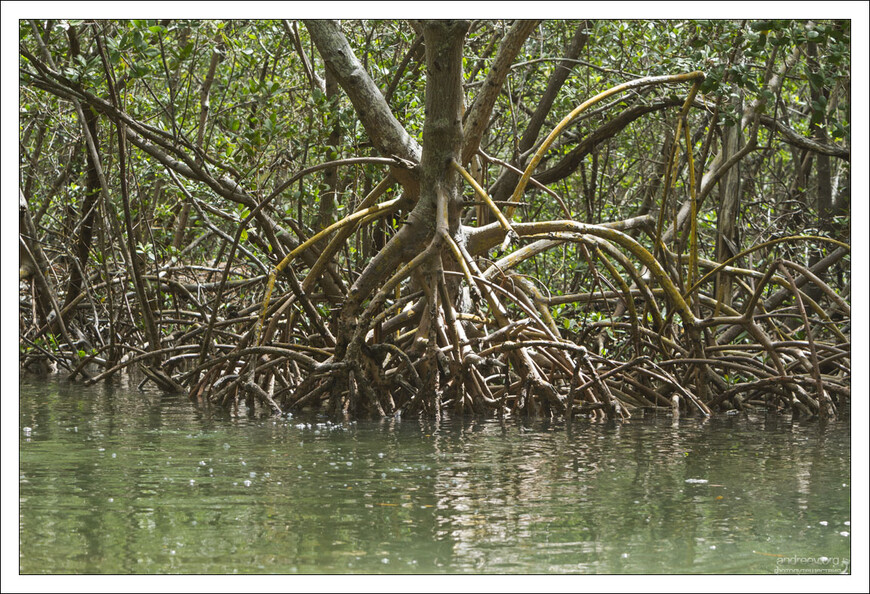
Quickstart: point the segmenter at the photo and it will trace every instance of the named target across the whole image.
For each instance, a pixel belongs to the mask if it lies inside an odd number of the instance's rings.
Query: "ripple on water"
[[[137,393],[110,397],[84,389],[67,398],[21,391],[22,419],[36,437],[20,453],[20,571],[38,573],[48,568],[59,573],[202,572],[335,573],[469,573],[501,570],[510,573],[572,572],[607,573],[774,573],[776,558],[752,553],[763,527],[764,553],[781,556],[813,549],[832,559],[850,556],[850,512],[848,436],[827,429],[822,439],[818,427],[782,421],[775,430],[760,429],[766,419],[743,416],[671,424],[640,419],[618,426],[577,423],[570,434],[560,424],[529,423],[526,432],[511,421],[462,421],[336,424],[242,420],[213,416],[181,399],[155,397],[152,404]],[[50,431],[34,421],[49,410],[83,431]]]

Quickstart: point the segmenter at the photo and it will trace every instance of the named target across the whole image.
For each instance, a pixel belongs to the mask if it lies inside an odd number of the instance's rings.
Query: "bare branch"
[[[505,36],[480,93],[466,114],[465,121],[465,135],[461,157],[461,164],[468,163],[479,147],[480,141],[487,126],[496,100],[501,91],[503,85],[510,68],[511,64],[527,38],[537,26],[540,21],[517,21]]]
[[[305,24],[327,67],[334,75],[350,99],[362,124],[377,150],[384,156],[395,156],[413,163],[419,163],[422,156],[422,150],[418,143],[410,136],[393,114],[380,91],[354,54],[336,21],[314,20],[306,20]],[[394,168],[394,176],[404,185],[415,182],[406,169]]]

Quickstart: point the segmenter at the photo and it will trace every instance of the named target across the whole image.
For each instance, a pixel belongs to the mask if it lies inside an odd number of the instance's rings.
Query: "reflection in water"
[[[135,385],[83,387],[74,383],[38,381],[23,377],[20,384],[20,568],[23,573],[464,573],[775,573],[787,556],[836,559],[843,571],[850,553],[849,420],[827,427],[777,416],[724,416],[704,421],[684,417],[673,428],[671,418],[634,418],[626,424],[574,423],[572,428],[542,421],[454,420],[388,420],[369,423],[332,424],[318,419],[232,418],[223,411],[196,407],[182,398],[135,390]]]

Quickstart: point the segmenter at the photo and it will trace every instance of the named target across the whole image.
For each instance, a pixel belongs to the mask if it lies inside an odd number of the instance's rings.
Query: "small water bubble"
[[[351,461],[347,461],[349,462],[346,462],[346,466],[350,467],[352,466],[352,462]]]
[[[257,473],[252,471],[252,472],[249,473],[250,478],[255,478],[257,474]]]
[[[841,531],[839,534],[842,536],[847,537],[851,534],[847,531]]]
[[[112,453],[112,457],[111,455],[112,458],[117,458],[117,454],[116,453]]]
[[[384,458],[385,457],[385,453],[381,452],[382,453],[378,453],[378,457],[380,458]]]
[[[194,485],[195,484],[195,480],[194,479],[190,479],[190,485]]]
[[[850,521],[844,521],[844,525],[849,526],[850,526]]]
[[[114,500],[111,496],[109,499],[108,497],[108,502],[112,503]]]
[[[200,461],[199,464],[201,466],[206,466],[206,462],[204,461]]]
[[[242,483],[247,487],[248,487],[253,483],[249,480],[246,480]]]
[[[389,562],[389,559],[385,557],[381,559],[381,563],[386,564],[390,563]]]
[[[819,524],[823,526],[827,526],[828,524],[828,522],[826,521],[820,521]]]
[[[241,461],[241,464],[242,466],[246,466],[246,462],[245,461]]]
[[[222,447],[226,450],[230,449],[231,446],[227,443],[223,443]]]
[[[171,550],[170,553],[171,555],[175,555],[176,553],[176,551],[175,550]]]
[[[265,472],[263,476],[267,478],[271,476],[269,472]]]
[[[716,545],[712,545],[708,548],[710,548],[710,550],[716,550]]]
[[[105,448],[101,448],[103,447],[99,448],[98,449],[99,452],[104,452],[105,450]]]
[[[22,430],[25,435],[30,436],[32,432],[32,428],[30,427],[24,427]]]
[[[629,557],[629,554],[627,553],[622,553],[621,556],[621,558],[625,559]]]

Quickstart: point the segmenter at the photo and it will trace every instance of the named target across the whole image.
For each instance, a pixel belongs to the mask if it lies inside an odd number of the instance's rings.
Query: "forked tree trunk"
[[[436,224],[437,188],[441,188],[454,203],[450,211],[451,228],[455,230],[458,223],[459,178],[450,165],[452,159],[458,158],[462,140],[461,112],[463,103],[461,50],[467,26],[465,22],[438,21],[424,24],[426,40],[427,87],[425,108],[426,118],[423,135],[422,170],[419,199],[401,229],[365,269],[351,289],[341,317],[351,324],[357,316],[362,302],[402,264],[420,253],[432,238]]]
[[[422,278],[431,279],[437,274],[441,263],[438,250],[433,250],[438,224],[439,201],[445,200],[449,229],[454,232],[458,228],[461,205],[460,178],[451,165],[453,161],[458,161],[462,145],[462,114],[463,104],[462,73],[462,50],[469,23],[463,21],[426,21],[423,25],[426,48],[427,84],[419,198],[400,230],[372,260],[351,288],[341,313],[334,360],[347,362],[350,370],[348,390],[352,409],[356,408],[354,397],[357,389],[366,395],[368,385],[362,351],[372,311],[378,308],[379,295],[372,299],[363,316],[362,305],[407,262],[424,252],[431,251],[431,257],[421,265]],[[437,291],[429,290],[429,311],[434,312]],[[376,409],[379,405],[375,402],[367,402]]]

